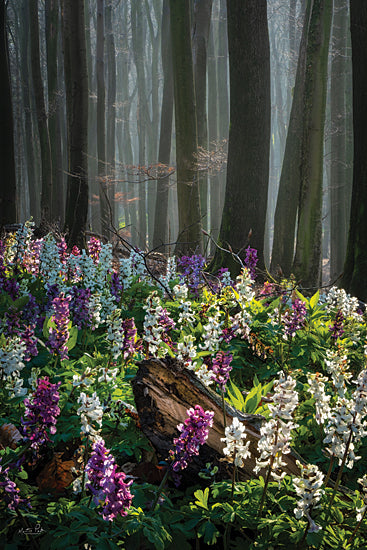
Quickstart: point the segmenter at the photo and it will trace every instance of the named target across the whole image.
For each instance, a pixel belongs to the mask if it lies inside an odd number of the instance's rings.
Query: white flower
[[[12,338],[8,338],[0,349],[0,368],[4,377],[10,376],[14,373],[19,373],[25,366],[23,361],[26,350],[26,346],[17,335],[16,337]]]
[[[293,484],[297,494],[300,498],[294,511],[296,518],[299,519],[304,516],[309,520],[309,527],[308,532],[316,532],[322,528],[314,522],[310,516],[310,509],[316,507],[321,498],[324,493],[322,487],[324,479],[324,474],[320,471],[316,465],[310,464],[305,465],[297,461],[297,464],[300,469],[301,477],[297,477],[293,478]]]
[[[103,413],[103,409],[100,403],[99,398],[95,392],[90,396],[82,392],[78,399],[78,403],[80,403],[80,406],[76,413],[80,416],[82,425],[81,432],[94,437],[98,436],[98,431],[94,428],[94,423],[96,423],[101,427],[102,423]]]
[[[310,373],[308,377],[308,383],[310,387],[309,391],[315,399],[316,414],[315,416],[316,422],[320,425],[329,419],[331,409],[329,404],[331,396],[325,394],[325,384],[328,380],[328,378],[323,376],[319,373]]]
[[[294,389],[296,385],[296,381],[290,376],[285,375],[281,370],[278,374],[280,379],[274,382],[274,395],[272,400],[272,404],[269,403],[268,407],[273,418],[281,418],[285,420],[291,420],[293,412],[298,404],[298,393]]]
[[[329,292],[326,298],[327,311],[331,311],[333,309],[340,310],[345,318],[350,317],[354,319],[359,319],[360,317],[357,310],[359,306],[358,299],[347,294],[344,289],[339,289],[336,287],[332,287]]]
[[[63,266],[60,259],[59,252],[56,242],[52,234],[48,234],[44,239],[42,248],[40,254],[40,263],[39,270],[44,282],[44,287],[57,284],[60,291],[64,289],[65,284],[64,283],[66,276]]]
[[[217,304],[213,304],[208,311],[209,315],[206,323],[203,327],[203,338],[204,342],[199,345],[201,349],[210,351],[215,352],[219,350],[222,334],[222,329],[224,322],[221,318],[222,317],[222,313]]]
[[[328,371],[331,375],[332,381],[336,389],[339,396],[342,397],[344,396],[346,388],[346,383],[348,382],[352,375],[348,370],[349,366],[349,362],[346,355],[339,355],[338,350],[327,350],[326,353],[327,359],[325,359],[325,363]]]
[[[204,363],[198,368],[198,369],[194,371],[196,375],[203,384],[208,387],[212,385],[214,382],[212,376],[212,371],[209,370]],[[196,362],[192,365],[196,366]]]
[[[238,417],[234,417],[231,426],[227,426],[225,430],[225,438],[220,439],[227,444],[223,449],[223,453],[233,459],[236,467],[244,467],[244,461],[252,454],[249,450],[250,441],[244,442],[247,436],[245,426],[239,421]]]
[[[190,361],[197,356],[197,350],[194,345],[195,339],[192,335],[183,335],[183,341],[177,343],[177,359],[183,361],[188,360]]]

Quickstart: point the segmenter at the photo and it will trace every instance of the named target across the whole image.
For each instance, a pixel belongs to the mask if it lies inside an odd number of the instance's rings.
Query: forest
[[[367,6],[366,0],[0,0],[0,415],[0,533],[6,549],[183,549],[359,549],[367,546],[367,288],[364,271],[367,261]]]

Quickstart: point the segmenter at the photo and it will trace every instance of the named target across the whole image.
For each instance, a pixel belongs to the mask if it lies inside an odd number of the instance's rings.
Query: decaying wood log
[[[215,412],[213,426],[209,432],[207,443],[201,450],[199,460],[194,460],[190,467],[191,473],[196,472],[205,467],[206,461],[219,466],[221,476],[227,477],[231,469],[223,454],[224,422],[221,397],[203,384],[196,375],[184,367],[182,362],[169,358],[162,360],[158,359],[149,359],[140,362],[137,374],[132,383],[136,406],[142,430],[154,447],[159,458],[163,460],[167,459],[169,451],[173,446],[172,441],[178,434],[177,425],[183,422],[187,416],[187,409],[196,405],[201,405],[204,410],[211,410]],[[247,460],[244,468],[239,470],[239,477],[244,480],[254,476],[253,469],[255,465],[255,459],[259,454],[257,447],[257,443],[260,437],[259,430],[264,419],[261,415],[245,414],[226,404],[226,421],[229,426],[234,416],[238,417],[246,426],[247,437],[250,441],[251,458]],[[289,474],[299,474],[295,455],[284,455],[284,461],[287,465],[284,470]],[[259,474],[264,475],[265,471]]]

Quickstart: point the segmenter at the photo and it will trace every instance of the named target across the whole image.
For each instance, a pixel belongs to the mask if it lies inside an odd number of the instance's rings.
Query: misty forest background
[[[40,236],[51,228],[66,233],[68,244],[82,246],[88,231],[114,242],[169,254],[202,254],[211,259],[210,269],[228,266],[234,275],[241,268],[235,255],[244,258],[248,245],[258,250],[261,268],[266,268],[275,276],[295,276],[305,290],[335,282],[365,301],[367,292],[364,282],[367,248],[366,206],[367,146],[367,3],[362,0],[135,0],[0,0],[0,220],[2,227],[34,218]]]

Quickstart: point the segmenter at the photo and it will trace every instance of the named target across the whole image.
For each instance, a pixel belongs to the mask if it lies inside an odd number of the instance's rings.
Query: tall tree
[[[172,61],[170,43],[170,25],[169,0],[163,0],[162,17],[162,22],[161,26],[162,30],[161,51],[162,57],[163,83],[162,104],[160,124],[160,136],[159,143],[158,162],[163,165],[163,170],[167,170],[170,163],[171,145],[173,114],[173,84]],[[168,211],[169,177],[168,171],[166,176],[160,178],[157,182],[157,196],[155,208],[155,217],[153,243],[153,248],[160,246],[166,242],[167,231]]]
[[[59,22],[59,4],[57,0],[46,0],[45,5],[46,37],[47,69],[48,103],[48,125],[50,142],[52,165],[52,203],[51,214],[53,220],[59,220],[63,219],[64,196],[63,181],[62,150],[60,122],[60,100],[61,96],[58,84],[58,44]]]
[[[350,21],[352,48],[353,111],[354,156],[353,161],[353,184],[350,221],[346,260],[341,285],[349,292],[357,296],[363,301],[367,301],[367,289],[365,280],[367,265],[367,218],[366,214],[367,202],[367,135],[366,131],[367,119],[367,3],[362,0],[350,0]]]
[[[304,287],[317,287],[321,283],[322,235],[322,200],[323,178],[324,142],[324,130],[327,84],[329,42],[331,29],[333,0],[314,0],[311,13],[307,51],[303,121],[302,150],[300,168],[300,198],[299,203],[296,248],[292,271],[301,280]]]
[[[271,263],[271,270],[274,274],[280,267],[284,275],[288,277],[291,272],[294,255],[295,233],[298,206],[300,183],[299,168],[301,163],[303,114],[307,45],[311,9],[313,0],[308,0],[299,49],[298,62],[292,104],[281,173],[277,200],[274,218],[274,236]]]
[[[106,121],[105,117],[106,113],[105,104],[105,78],[104,47],[105,39],[104,16],[104,0],[97,0],[97,24],[96,65],[97,87],[97,145],[98,167],[99,198],[100,202],[100,210],[102,229],[102,234],[108,238],[109,233],[108,229],[110,225],[110,219],[109,202],[107,182],[106,149]]]
[[[347,0],[334,0],[332,43],[330,98],[331,150],[330,181],[330,278],[333,282],[342,274],[344,265],[348,235],[350,203],[352,182],[349,176],[348,163],[348,149],[347,145],[350,138],[350,134],[347,100],[347,84],[349,88],[349,76],[350,58],[348,52],[349,15],[348,4]]]
[[[1,129],[0,136],[0,162],[2,173],[2,183],[0,193],[0,225],[16,222],[16,206],[15,202],[16,192],[16,175],[15,170],[13,118],[9,64],[6,24],[6,0],[0,0],[0,125]]]
[[[116,179],[115,174],[115,144],[116,122],[116,68],[115,45],[114,35],[112,26],[113,14],[113,0],[107,0],[105,10],[106,36],[107,79],[108,90],[107,97],[107,110],[106,155],[109,187],[108,192],[109,200],[111,207],[112,221],[115,225],[115,217],[116,213],[115,202]]]
[[[233,250],[241,256],[245,255],[245,247],[250,244],[259,250],[260,266],[264,266],[263,254],[268,188],[270,137],[270,53],[267,20],[267,5],[265,0],[228,0],[227,5],[230,82],[230,126],[228,156],[226,193],[219,239],[224,246],[229,243]],[[217,249],[213,264],[213,269],[227,264],[233,274],[239,273],[240,265],[230,256]],[[249,243],[248,234],[253,234]]]
[[[209,36],[212,6],[212,0],[195,0],[194,5],[194,19],[192,43],[195,83],[196,112],[197,116],[197,124],[198,146],[206,150],[208,149],[208,131],[207,108],[207,73],[208,51]],[[199,184],[200,202],[204,228],[208,230],[208,174],[204,172],[199,173]]]
[[[38,11],[38,0],[29,0],[31,59],[31,68],[39,136],[41,155],[42,177],[41,206],[41,219],[44,221],[51,221],[52,197],[52,166],[51,147],[49,135],[48,122],[44,94],[43,83],[40,60],[39,26]]]
[[[173,69],[176,139],[176,165],[179,226],[178,242],[176,246],[176,252],[185,254],[196,250],[202,251],[201,217],[197,168],[197,135],[194,82],[191,39],[190,6],[189,2],[178,2],[174,0],[170,0],[170,17]]]
[[[65,228],[67,232],[68,244],[83,246],[85,242],[85,233],[88,210],[88,80],[86,50],[85,27],[84,0],[62,0],[63,18],[63,39],[67,118],[68,150],[68,169],[67,192],[65,212]]]

